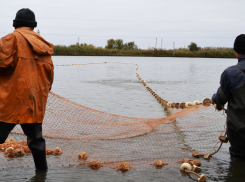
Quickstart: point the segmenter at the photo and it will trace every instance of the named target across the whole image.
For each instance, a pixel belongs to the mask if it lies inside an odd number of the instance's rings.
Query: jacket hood
[[[21,34],[29,43],[32,47],[33,51],[38,55],[52,55],[54,52],[54,48],[53,44],[52,44],[48,42],[38,34],[31,29],[32,28],[26,27],[23,27],[15,29],[15,32],[17,32]]]

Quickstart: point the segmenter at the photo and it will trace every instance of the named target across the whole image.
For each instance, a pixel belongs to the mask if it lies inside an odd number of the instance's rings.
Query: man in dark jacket
[[[227,68],[221,75],[220,86],[217,91],[217,93],[213,95],[212,99],[219,109],[222,106],[228,102],[227,113],[227,135],[231,146],[230,149],[230,155],[233,156],[243,158],[245,159],[245,35],[241,34],[235,39],[234,46],[235,53],[238,60],[238,64]]]

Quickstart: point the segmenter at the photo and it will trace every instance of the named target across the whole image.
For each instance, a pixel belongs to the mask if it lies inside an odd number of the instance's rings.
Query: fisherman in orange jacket
[[[37,24],[34,13],[29,9],[22,9],[17,12],[16,17],[13,21],[14,32],[2,37],[0,41],[0,144],[4,143],[10,133],[16,124],[20,124],[24,133],[27,137],[27,142],[29,147],[32,152],[36,170],[47,170],[46,151],[46,146],[44,138],[42,136],[42,124],[45,112],[48,95],[53,82],[53,69],[54,69],[51,57],[53,53],[53,45],[45,40],[38,34],[33,31]]]

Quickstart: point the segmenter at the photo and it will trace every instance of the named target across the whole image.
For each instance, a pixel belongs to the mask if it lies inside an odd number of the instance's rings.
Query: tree
[[[129,49],[135,50],[133,49],[138,49],[137,45],[135,45],[134,41],[130,42],[124,44],[124,49],[130,50]]]
[[[192,51],[197,51],[201,49],[202,48],[198,47],[196,43],[192,42],[191,41],[190,45],[188,45],[189,50]]]
[[[129,49],[138,49],[137,44],[136,46],[133,40],[132,42],[128,42],[128,45]]]
[[[125,50],[134,49],[138,49],[137,45],[134,44],[136,43],[132,42],[134,41],[123,44],[123,40],[121,39],[113,40],[115,39],[111,39],[107,40],[107,45],[104,47],[107,49],[127,49]]]
[[[116,49],[122,49],[124,45],[123,44],[123,40],[121,39],[117,39],[115,42],[116,46]]]
[[[116,47],[116,41],[114,39],[110,39],[108,40],[107,41],[107,45],[104,47],[107,49],[115,49]]]

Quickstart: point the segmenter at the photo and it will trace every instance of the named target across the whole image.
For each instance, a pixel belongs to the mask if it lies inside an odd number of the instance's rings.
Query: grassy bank
[[[208,47],[199,49],[201,50],[195,51],[191,51],[188,49],[184,49],[182,48],[173,50],[155,49],[149,49],[145,50],[141,49],[128,50],[122,49],[107,49],[99,47],[95,47],[92,45],[76,45],[66,46],[56,45],[54,48],[54,55],[64,55],[85,56],[139,56],[160,57],[193,57],[214,58],[235,58],[235,53],[233,49],[231,48],[213,48]]]

